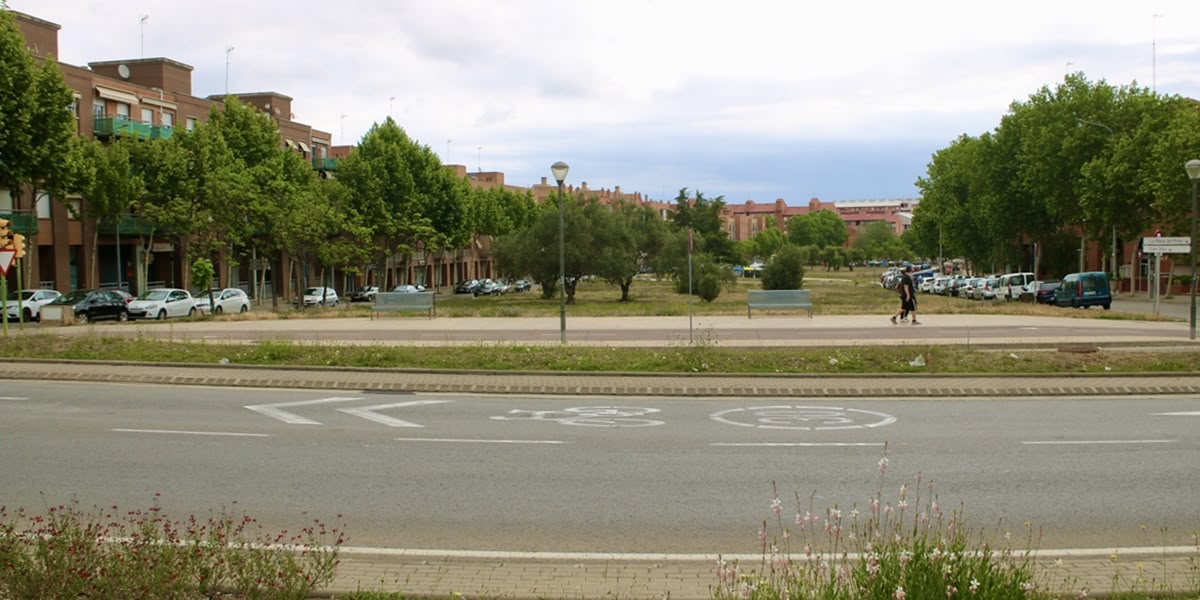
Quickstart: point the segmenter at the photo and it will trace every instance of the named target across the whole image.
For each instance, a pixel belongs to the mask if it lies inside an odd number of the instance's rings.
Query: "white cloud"
[[[296,119],[333,133],[336,142],[355,140],[389,113],[415,137],[456,164],[506,172],[509,183],[528,185],[547,175],[549,164],[562,158],[593,187],[620,187],[668,199],[685,186],[733,199],[801,203],[814,194],[827,200],[911,196],[931,154],[961,133],[976,134],[992,129],[1011,104],[1075,71],[1116,84],[1155,85],[1159,92],[1200,97],[1198,76],[1200,5],[1188,0],[1144,4],[1017,0],[988,4],[948,1],[829,3],[745,0],[734,3],[704,3],[686,0],[425,0],[259,1],[211,0],[203,4],[153,0],[116,5],[84,0],[10,0],[10,7],[60,24],[61,59],[74,64],[139,56],[143,33],[146,56],[165,56],[194,66],[193,90],[199,96],[224,92],[227,46],[231,92],[276,91],[293,97]]]

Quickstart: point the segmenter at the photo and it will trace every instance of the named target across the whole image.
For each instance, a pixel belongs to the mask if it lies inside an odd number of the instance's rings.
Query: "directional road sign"
[[[1189,237],[1144,237],[1142,241],[1143,245],[1143,252],[1150,254],[1187,254],[1191,252],[1191,241]]]

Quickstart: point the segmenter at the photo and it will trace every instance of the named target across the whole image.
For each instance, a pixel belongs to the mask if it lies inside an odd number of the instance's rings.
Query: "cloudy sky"
[[[410,135],[452,163],[483,171],[503,171],[509,184],[526,186],[550,177],[549,165],[561,159],[571,166],[568,183],[643,192],[655,200],[670,200],[682,186],[731,201],[847,201],[913,197],[932,154],[963,133],[977,135],[995,127],[1010,105],[1078,70],[1094,81],[1152,87],[1161,93],[1200,98],[1200,3],[1193,0],[1009,0],[995,4],[953,0],[822,2],[806,0],[246,0],[134,0],[116,3],[93,0],[8,0],[9,7],[60,24],[60,60],[68,63],[164,56],[193,66],[193,93],[200,96],[225,92],[227,57],[229,92],[276,91],[292,97],[296,120],[332,133],[336,144],[353,143],[389,113]]]

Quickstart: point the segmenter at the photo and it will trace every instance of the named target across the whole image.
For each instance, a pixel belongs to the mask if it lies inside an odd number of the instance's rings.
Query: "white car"
[[[61,296],[59,291],[42,289],[30,290],[11,291],[7,299],[7,311],[4,316],[11,322],[20,321],[23,314],[23,320],[27,322],[40,322],[41,314],[41,307],[52,302]]]
[[[128,304],[128,318],[132,320],[149,318],[161,320],[171,317],[191,317],[197,312],[194,299],[187,290],[172,288],[158,288],[146,291]]]
[[[339,300],[337,292],[333,288],[325,287],[311,287],[304,290],[302,297],[305,306],[325,306],[336,307]]]
[[[239,288],[226,288],[224,289],[213,289],[211,293],[215,303],[214,314],[233,313],[244,313],[249,311],[251,303],[247,294]],[[195,297],[195,306],[202,314],[210,311],[210,298],[208,292],[200,292]]]

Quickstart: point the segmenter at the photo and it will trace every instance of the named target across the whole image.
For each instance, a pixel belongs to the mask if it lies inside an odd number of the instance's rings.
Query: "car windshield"
[[[304,291],[304,295],[311,296],[319,296],[323,295],[322,290],[325,288],[316,287],[308,288]]]
[[[75,304],[83,300],[88,296],[89,292],[84,290],[76,290],[63,295],[54,303],[59,304]]]
[[[166,290],[150,290],[145,292],[138,297],[139,300],[148,301],[162,301],[167,299],[169,292]]]

